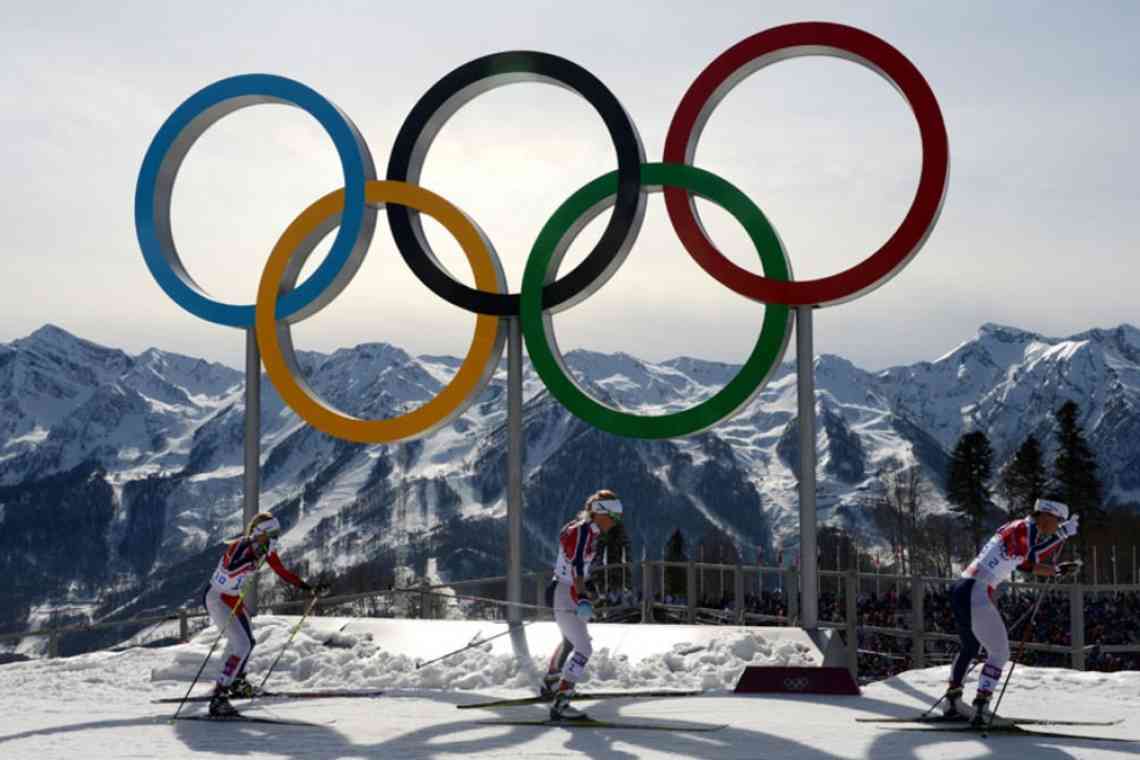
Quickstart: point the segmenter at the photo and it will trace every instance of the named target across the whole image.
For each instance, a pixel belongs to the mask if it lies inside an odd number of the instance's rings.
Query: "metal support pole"
[[[182,643],[185,643],[189,641],[189,626],[187,610],[183,608],[178,609],[179,625],[179,638]]]
[[[846,590],[845,607],[848,667],[853,679],[858,683],[858,611],[857,607],[858,581],[857,571],[849,570],[845,575]]]
[[[246,329],[245,415],[244,423],[244,454],[243,529],[259,511],[260,479],[260,354],[254,327]],[[251,614],[256,614],[258,602],[256,573],[250,580],[253,585],[246,594],[245,605]]]
[[[922,578],[916,576],[911,578],[911,598],[913,639],[912,644],[912,658],[911,667],[915,669],[925,668],[925,645],[924,604],[925,586]]]
[[[1084,595],[1083,585],[1075,584],[1069,589],[1070,611],[1070,620],[1072,655],[1072,667],[1077,670],[1085,670],[1085,632],[1083,607]]]
[[[508,354],[508,408],[507,412],[508,440],[508,497],[507,598],[512,604],[508,611],[508,622],[513,632],[511,638],[516,656],[523,657],[529,662],[529,651],[522,625],[522,609],[519,605],[522,600],[522,463],[523,448],[522,437],[522,335],[519,317],[510,317],[509,321]]]
[[[799,481],[800,503],[800,566],[802,590],[801,605],[801,623],[803,628],[814,629],[818,627],[818,571],[816,489],[816,466],[815,399],[812,326],[812,306],[797,306],[796,313],[800,463]]]

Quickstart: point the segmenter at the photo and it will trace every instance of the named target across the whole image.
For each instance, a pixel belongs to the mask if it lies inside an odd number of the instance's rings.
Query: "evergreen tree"
[[[1069,400],[1056,412],[1058,450],[1055,460],[1050,496],[1069,505],[1070,513],[1081,513],[1082,527],[1095,528],[1105,522],[1105,512],[1102,506],[1102,487],[1097,471],[1098,467],[1095,457],[1085,439],[1083,430],[1078,421],[1080,414],[1078,404]],[[1087,539],[1083,529],[1079,536],[1083,556],[1087,547]]]
[[[991,499],[989,486],[992,470],[992,449],[986,434],[980,430],[962,435],[951,456],[947,485],[947,497],[955,511],[968,526],[975,550],[980,548],[984,534],[986,511]]]
[[[626,585],[625,580],[628,576],[622,568],[609,569],[608,565],[618,565],[630,562],[630,539],[622,521],[616,521],[613,527],[607,532],[601,535],[599,542],[599,552],[604,554],[604,563],[607,567],[605,577],[606,589],[613,589],[622,590]]]
[[[735,565],[740,558],[736,545],[729,535],[715,526],[710,526],[697,546],[696,556],[698,563]],[[714,606],[719,605],[724,598],[734,591],[730,572],[713,569],[698,570],[698,597],[702,607],[707,600]]]
[[[676,596],[685,595],[687,590],[687,572],[685,568],[667,567],[664,574],[664,593]],[[686,554],[684,536],[678,527],[667,541],[665,549],[665,562],[687,562],[688,558]]]
[[[1002,469],[1000,488],[1008,503],[1008,511],[1011,516],[1020,517],[1030,513],[1036,500],[1044,495],[1046,486],[1046,478],[1041,447],[1035,436],[1030,435],[1019,448],[1010,462]]]

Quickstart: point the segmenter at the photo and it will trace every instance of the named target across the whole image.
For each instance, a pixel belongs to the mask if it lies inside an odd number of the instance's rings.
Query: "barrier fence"
[[[799,619],[799,572],[794,568],[749,565],[645,560],[639,563],[612,564],[597,568],[592,579],[601,598],[597,607],[601,621],[747,625],[796,625]],[[944,628],[947,608],[937,593],[956,579],[820,570],[818,587],[821,591],[820,629],[837,629],[843,634],[852,675],[858,676],[858,654],[909,660],[913,669],[946,659],[955,652],[958,638],[950,624],[949,630],[928,630],[926,601],[938,602]],[[360,602],[403,595],[414,601],[405,612],[412,617],[435,618],[460,615],[506,619],[506,575],[431,585],[373,590],[320,598],[314,614],[360,616]],[[1090,646],[1086,644],[1085,608],[1091,594],[1140,594],[1140,584],[1087,584],[1043,581],[1008,583],[1002,593],[1033,600],[1038,592],[1068,598],[1068,643],[1061,645],[1029,641],[1026,650],[1066,656],[1073,669],[1084,670]],[[60,638],[66,634],[118,628],[132,628],[177,621],[180,640],[189,640],[192,621],[208,616],[202,608],[179,608],[166,613],[123,620],[68,625],[0,635],[0,642],[47,636],[47,656],[58,656]],[[553,619],[544,597],[550,575],[549,571],[524,573],[523,618]],[[868,623],[869,612],[860,613],[861,600],[891,599],[895,606],[886,609],[894,625]],[[909,641],[901,651],[876,651],[859,645],[860,633]],[[1096,644],[1097,653],[1140,654],[1140,644]],[[305,600],[266,604],[271,613],[299,612]]]

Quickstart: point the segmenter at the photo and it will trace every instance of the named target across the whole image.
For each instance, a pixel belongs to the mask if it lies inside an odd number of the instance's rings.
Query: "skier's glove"
[[[593,617],[593,605],[588,599],[582,599],[577,604],[575,612],[580,619],[589,622]]]
[[[1079,525],[1079,514],[1062,523],[1058,527],[1056,534],[1063,539],[1068,539],[1074,536],[1078,533]]]
[[[1056,567],[1056,574],[1059,576],[1066,576],[1075,575],[1080,569],[1082,565],[1082,561],[1069,561],[1060,563]]]

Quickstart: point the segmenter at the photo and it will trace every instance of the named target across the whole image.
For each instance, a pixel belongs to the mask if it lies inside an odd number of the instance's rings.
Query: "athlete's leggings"
[[[951,686],[961,686],[969,665],[977,655],[981,646],[985,647],[987,655],[978,684],[978,692],[991,693],[1000,680],[1003,668],[1009,658],[1009,645],[1007,631],[1002,617],[990,597],[988,586],[971,578],[961,578],[951,588],[951,605],[961,642],[960,651],[952,667]]]
[[[560,581],[552,585],[547,594],[548,603],[554,610],[554,617],[563,636],[563,640],[555,651],[551,659],[548,672],[553,673],[560,668],[562,679],[570,683],[576,683],[581,677],[592,652],[592,645],[585,621],[577,616],[570,592],[570,584]]]
[[[217,684],[227,689],[238,676],[244,674],[245,668],[255,642],[252,632],[249,619],[244,610],[234,614],[218,592],[207,588],[204,594],[204,603],[212,621],[218,628],[220,633],[226,637],[227,645],[223,659],[223,667],[217,678]]]

